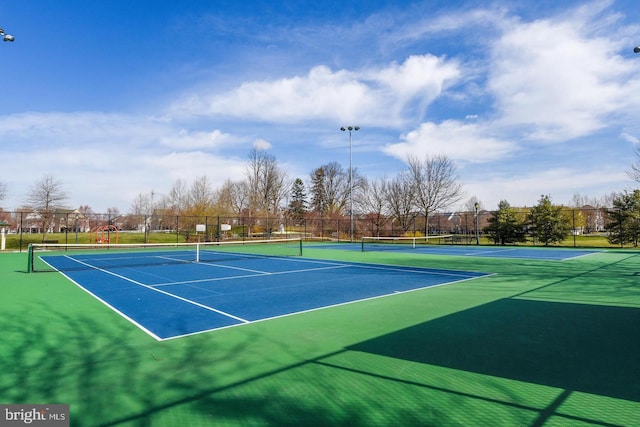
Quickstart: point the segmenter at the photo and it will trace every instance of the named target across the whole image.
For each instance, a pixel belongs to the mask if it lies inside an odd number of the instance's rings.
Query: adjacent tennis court
[[[445,255],[471,257],[481,257],[563,261],[602,252],[597,249],[556,248],[550,247],[489,246],[454,244],[449,243],[452,236],[431,236],[427,238],[395,237],[391,238],[377,237],[364,237],[360,242],[354,243],[325,244],[318,246],[323,248],[368,252],[394,251],[412,253],[436,255]]]
[[[45,264],[62,273],[79,286],[159,340],[173,338],[223,328],[389,295],[482,277],[488,273],[443,269],[410,267],[310,259],[285,254],[296,255],[297,243],[283,240],[234,245],[182,245],[144,245],[140,247],[116,247],[102,248],[75,246],[43,246],[46,251],[31,253],[32,264]],[[54,249],[63,252],[53,254]]]

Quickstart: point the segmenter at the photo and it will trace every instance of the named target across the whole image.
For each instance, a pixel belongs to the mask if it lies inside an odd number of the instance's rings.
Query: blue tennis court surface
[[[369,246],[365,245],[365,251],[389,251],[439,255],[465,256],[480,257],[507,258],[562,261],[597,253],[602,252],[598,250],[543,247],[486,246],[478,246],[458,245],[440,244],[418,245],[414,248],[410,245],[389,243],[385,244],[372,244]],[[314,248],[323,248],[362,251],[362,243],[343,243],[341,244],[319,244]]]
[[[229,260],[210,263],[174,260],[168,264],[144,265],[143,261],[127,265],[111,259],[111,254],[96,255],[60,256],[56,255],[42,256],[44,261],[61,272],[82,288],[159,340],[194,334],[337,305],[471,279],[487,275],[487,273],[317,260],[298,257],[253,257],[229,255]],[[169,255],[158,254],[164,261]]]

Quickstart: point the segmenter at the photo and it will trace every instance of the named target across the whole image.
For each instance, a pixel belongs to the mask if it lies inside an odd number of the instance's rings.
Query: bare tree
[[[634,153],[636,157],[636,162],[632,163],[630,168],[627,172],[628,176],[632,179],[637,182],[640,182],[640,144],[636,144],[634,147]]]
[[[349,199],[349,175],[338,162],[332,162],[323,166],[323,187],[324,192],[326,213],[330,215],[345,212]]]
[[[241,215],[243,210],[247,207],[248,192],[247,181],[232,181],[228,178],[217,191],[217,202],[219,210],[225,214],[232,214]]]
[[[55,217],[56,210],[60,209],[64,207],[64,201],[68,198],[67,194],[63,190],[61,181],[57,180],[52,175],[44,175],[41,180],[36,182],[30,189],[27,199],[27,203],[35,209],[41,217],[42,223],[42,240],[46,241],[46,234],[53,225],[53,221]]]
[[[275,157],[263,151],[254,148],[250,153],[246,172],[249,195],[249,208],[254,211],[259,212],[267,212],[270,210],[276,211],[285,197],[288,186],[285,184],[286,174],[279,166]]]
[[[245,181],[237,181],[232,184],[232,206],[235,213],[240,214],[248,207],[249,192],[248,183]]]
[[[596,197],[591,197],[583,195],[579,193],[574,193],[569,203],[569,206],[579,208],[586,206],[596,207],[597,208],[602,206],[603,202]]]
[[[107,209],[107,214],[109,218],[114,218],[120,216],[120,211],[118,207],[112,207]]]
[[[614,204],[614,201],[620,197],[621,196],[619,193],[613,192],[612,193],[606,194],[601,198],[600,206],[603,207],[613,208]]]
[[[154,195],[153,191],[149,193],[139,193],[136,197],[132,203],[131,209],[130,213],[134,215],[145,216],[149,216],[153,213],[154,207],[154,200],[153,202]]]
[[[7,192],[7,187],[5,183],[1,182],[0,183],[0,200],[4,200],[6,198]]]
[[[471,196],[464,204],[464,209],[469,212],[475,212],[477,205],[477,209],[480,210],[484,209],[482,202],[475,196]]]
[[[389,204],[389,208],[394,220],[397,220],[402,229],[406,233],[411,229],[415,215],[414,209],[415,201],[414,187],[412,177],[406,172],[402,172],[389,182],[384,193],[386,199]]]
[[[360,191],[366,184],[366,180],[358,174],[357,170],[352,170],[353,182],[353,186],[350,185],[350,176],[349,171],[344,169],[338,162],[331,162],[314,170],[311,174],[312,187],[311,189],[312,197],[311,208],[323,214],[331,215],[348,214],[351,190],[352,186],[354,194]]]
[[[429,226],[429,218],[430,214],[438,210],[443,209],[461,200],[463,196],[462,186],[457,181],[457,170],[455,164],[447,157],[443,155],[438,155],[431,157],[428,156],[422,161],[415,157],[409,157],[408,162],[408,169],[413,181],[414,188],[416,192],[416,205],[425,216],[425,226],[424,233],[428,236]]]
[[[166,198],[168,208],[177,214],[181,213],[187,210],[188,206],[189,196],[187,188],[186,182],[180,179],[175,181]]]
[[[206,176],[202,176],[192,183],[188,194],[189,200],[189,214],[197,217],[206,215],[212,212],[214,201],[214,192],[210,182]]]
[[[484,209],[481,201],[475,196],[471,196],[464,204],[464,212],[461,213],[461,217],[462,223],[460,224],[464,229],[467,234],[471,230],[478,233],[479,223],[479,212]],[[475,237],[479,237],[477,233]]]
[[[390,214],[390,204],[387,197],[389,183],[385,177],[381,177],[365,183],[357,193],[356,201],[357,201],[358,210],[372,223],[375,228],[375,235],[379,237],[381,228],[390,221],[389,212]]]
[[[218,213],[225,215],[229,214],[233,212],[233,182],[228,178],[222,185],[221,187],[215,190],[215,196],[216,204],[215,208]]]

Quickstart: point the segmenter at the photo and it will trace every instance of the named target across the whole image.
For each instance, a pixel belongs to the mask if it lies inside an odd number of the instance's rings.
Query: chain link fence
[[[73,211],[65,211],[43,215],[36,212],[0,212],[0,226],[6,231],[7,249],[25,250],[30,243],[85,243],[89,242],[134,243],[213,241],[294,237],[319,241],[358,241],[365,236],[393,237],[447,234],[455,237],[448,240],[456,244],[491,244],[482,230],[489,224],[488,219],[493,215],[492,211],[431,213],[427,222],[424,215],[412,214],[401,219],[380,215],[356,215],[353,219],[353,236],[351,236],[351,220],[347,215],[332,218],[314,217],[310,215],[303,219],[294,219],[284,213],[267,216],[213,216],[85,214]],[[606,208],[574,208],[563,210],[571,229],[570,237],[563,242],[562,246],[609,246],[606,229],[608,218]],[[524,224],[529,209],[513,209]],[[526,244],[535,246],[535,241],[529,238]]]

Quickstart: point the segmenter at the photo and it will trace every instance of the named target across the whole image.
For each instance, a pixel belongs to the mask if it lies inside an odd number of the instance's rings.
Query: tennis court
[[[363,238],[362,242],[354,243],[326,244],[318,246],[330,249],[338,249],[354,251],[371,252],[392,251],[436,255],[445,255],[471,257],[482,257],[515,259],[548,260],[563,261],[602,252],[596,249],[586,249],[539,247],[497,246],[480,246],[442,243],[438,241],[441,237],[435,236],[429,240],[437,243],[426,243],[426,238]]]
[[[61,273],[26,273],[26,253],[0,253],[0,327],[3,343],[0,347],[0,402],[69,403],[72,426],[272,425],[383,426],[393,425],[592,426],[634,426],[640,418],[640,330],[640,250],[608,250],[562,260],[433,254],[408,250],[372,251],[333,249],[305,242],[302,255],[262,254],[239,249],[200,257],[167,249],[163,255],[156,249],[129,256],[112,248],[87,253],[39,251],[37,270],[59,268]]]
[[[131,250],[70,254],[68,247],[59,255],[38,255],[44,263],[63,274],[79,286],[159,340],[172,338],[294,314],[348,303],[481,277],[486,273],[427,268],[405,267],[317,260],[250,252],[237,252],[233,249],[263,249],[259,242],[251,245],[231,246],[215,246],[214,250],[201,251],[195,256],[189,251],[167,246],[146,246],[144,251]],[[271,250],[275,245],[268,241]]]

